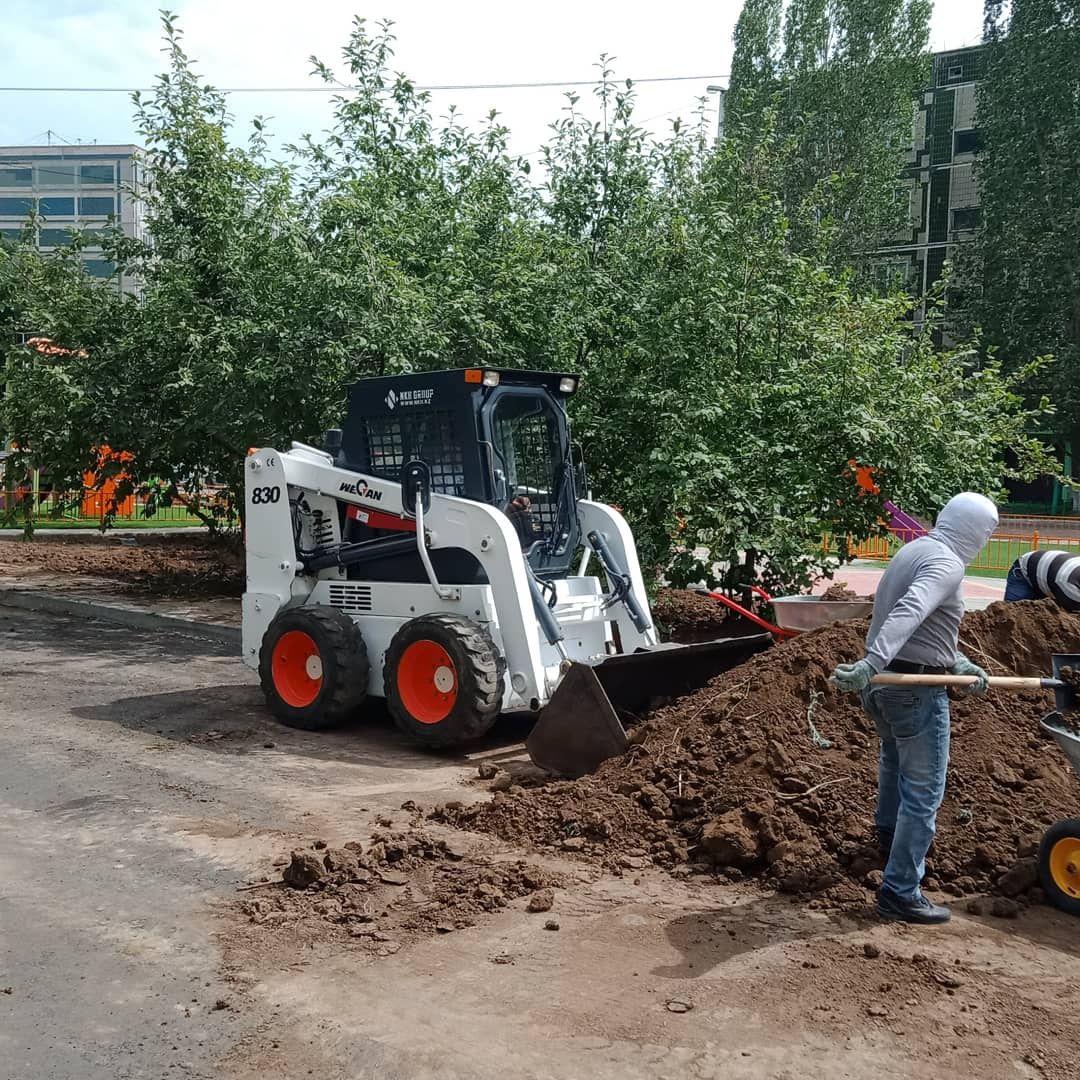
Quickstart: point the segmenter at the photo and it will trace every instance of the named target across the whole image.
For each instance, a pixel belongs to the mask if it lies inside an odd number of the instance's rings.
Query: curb
[[[7,587],[0,589],[0,605],[25,610],[100,620],[134,629],[171,632],[187,636],[213,640],[239,649],[241,642],[241,632],[239,628],[216,623],[200,622],[175,616],[131,609],[93,601],[81,600],[38,591]]]

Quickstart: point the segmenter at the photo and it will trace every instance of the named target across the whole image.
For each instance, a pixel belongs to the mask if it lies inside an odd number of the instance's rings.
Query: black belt
[[[914,663],[898,659],[895,659],[886,666],[885,671],[901,674],[912,674],[943,675],[948,673],[949,669],[944,667]]]

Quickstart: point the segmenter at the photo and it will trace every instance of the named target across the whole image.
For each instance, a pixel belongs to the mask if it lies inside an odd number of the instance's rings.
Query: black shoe
[[[952,911],[947,907],[934,904],[921,894],[914,900],[905,900],[884,889],[878,891],[877,904],[877,912],[882,919],[918,924],[940,924],[950,920]]]

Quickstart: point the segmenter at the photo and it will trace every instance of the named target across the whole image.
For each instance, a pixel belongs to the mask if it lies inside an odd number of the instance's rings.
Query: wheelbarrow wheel
[[[1056,823],[1048,829],[1041,841],[1038,860],[1041,883],[1049,902],[1067,913],[1080,916],[1080,819],[1066,819]]]

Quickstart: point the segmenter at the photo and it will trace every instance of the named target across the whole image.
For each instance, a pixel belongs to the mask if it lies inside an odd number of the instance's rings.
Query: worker
[[[1004,601],[1035,600],[1051,596],[1065,611],[1080,612],[1080,555],[1057,550],[1037,550],[1027,552],[1014,561],[1007,576]]]
[[[929,534],[904,545],[892,559],[877,588],[864,659],[838,665],[829,680],[842,690],[857,691],[880,737],[879,786],[875,822],[878,844],[887,862],[876,902],[879,915],[886,919],[925,924],[947,922],[950,909],[933,903],[921,893],[926,856],[935,833],[936,816],[944,795],[949,751],[950,721],[947,691],[943,687],[870,685],[873,676],[882,672],[941,675],[948,673],[976,677],[966,692],[983,693],[987,687],[987,673],[957,650],[960,622],[964,612],[962,585],[966,569],[994,532],[999,518],[993,502],[981,495],[968,492],[950,498]]]

